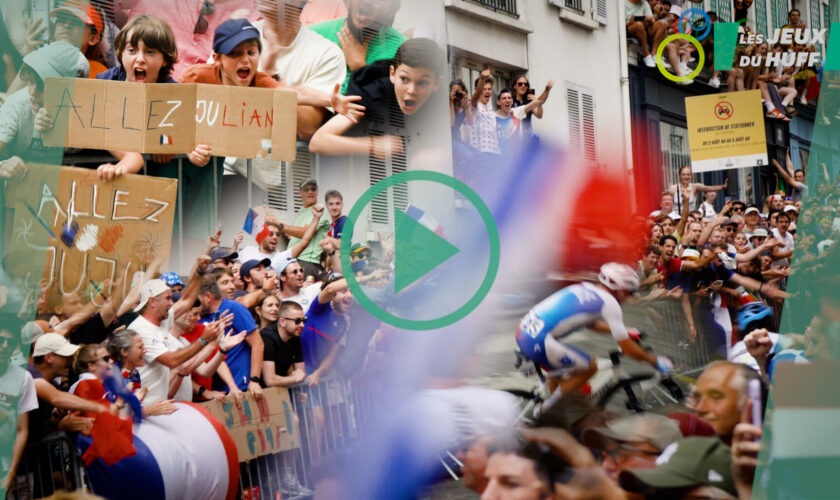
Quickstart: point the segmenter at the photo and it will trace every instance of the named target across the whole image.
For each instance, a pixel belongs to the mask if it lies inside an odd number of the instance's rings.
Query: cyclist
[[[635,359],[648,363],[664,374],[670,374],[673,370],[673,362],[665,356],[654,356],[640,347],[630,335],[638,336],[638,332],[629,332],[624,324],[619,303],[639,288],[639,278],[630,266],[617,263],[606,263],[600,269],[599,278],[600,284],[581,283],[571,285],[555,293],[533,307],[520,322],[516,332],[516,341],[523,354],[547,372],[549,389],[553,394],[542,408],[547,408],[563,394],[568,394],[580,388],[598,370],[595,361],[586,353],[559,340],[581,328],[588,327],[603,333],[611,333],[623,353]]]

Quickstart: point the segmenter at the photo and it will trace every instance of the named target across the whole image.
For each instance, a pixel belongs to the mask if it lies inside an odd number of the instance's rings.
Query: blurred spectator
[[[644,494],[646,498],[665,498],[680,499],[703,498],[733,499],[738,496],[732,476],[730,449],[716,438],[708,437],[691,437],[680,440],[666,448],[656,462],[657,467],[653,470],[645,469],[626,469],[620,475],[620,485],[627,491]]]
[[[307,383],[311,385],[317,385],[322,377],[328,374],[337,357],[340,346],[344,345],[349,322],[346,314],[353,298],[344,279],[340,277],[333,277],[326,281],[321,292],[309,307],[305,326],[301,336],[304,359],[307,375]]]
[[[643,414],[628,416],[608,422],[605,427],[591,427],[584,430],[581,436],[581,441],[584,446],[598,451],[601,455],[601,466],[617,484],[620,471],[627,469],[652,469],[656,466],[655,460],[667,446],[683,437],[677,422],[664,416],[655,414]]]
[[[320,292],[320,285],[313,283],[305,286],[304,272],[299,262],[295,259],[289,259],[283,266],[281,264],[279,277],[282,285],[280,297],[283,301],[293,301],[299,303],[306,311]]]
[[[733,13],[735,22],[743,26],[747,22],[749,10],[753,4],[753,0],[733,0]]]
[[[98,45],[104,32],[104,22],[100,13],[93,4],[85,2],[78,2],[80,6],[74,5],[75,1],[71,0],[50,12],[53,20],[55,40],[62,40],[80,48],[81,53],[85,55],[89,66],[88,78],[94,78],[99,74],[105,72],[108,68],[94,58],[98,51]],[[85,11],[80,7],[88,4]]]
[[[330,216],[331,224],[327,236],[335,240],[333,244],[340,246],[340,241],[342,237],[344,225],[347,217],[343,213],[343,197],[338,190],[330,190],[325,195],[326,208]]]
[[[346,0],[310,0],[305,3],[300,15],[300,21],[306,26],[308,26],[346,16],[347,12]]]
[[[654,20],[652,11],[647,0],[625,0],[625,23],[628,36],[632,36],[638,40],[641,46],[644,57],[644,63],[647,67],[652,68],[656,65],[648,43],[648,34],[647,29],[652,26]]]
[[[469,128],[469,137],[470,145],[481,153],[488,155],[497,155],[501,154],[496,125],[496,117],[491,100],[493,92],[493,81],[489,70],[483,70],[475,84],[475,89],[470,101],[471,108],[467,116]],[[483,159],[491,162],[494,156],[487,156]]]
[[[680,168],[679,175],[679,183],[671,185],[668,189],[674,196],[675,209],[677,213],[681,213],[683,193],[688,191],[689,197],[689,209],[693,210],[697,209],[697,193],[701,192],[705,193],[710,192],[716,192],[722,190],[726,190],[728,185],[728,176],[722,185],[712,186],[707,186],[701,183],[692,183],[692,171],[690,165],[686,165]]]
[[[19,347],[19,335],[5,328],[0,328],[0,385],[3,389],[3,397],[0,401],[0,409],[6,417],[0,424],[4,445],[11,445],[11,456],[2,463],[7,479],[6,484],[0,484],[0,489],[10,489],[29,434],[30,412],[38,408],[38,402],[35,385],[32,374],[25,369],[10,362],[12,353]]]
[[[275,297],[269,297],[263,304],[263,308],[271,307],[277,319],[271,324],[262,329],[260,333],[265,347],[264,352],[262,378],[264,387],[280,386],[285,387],[303,382],[306,375],[300,336],[304,326],[305,317],[303,309],[298,303],[291,301],[285,301],[275,304],[279,300]]]
[[[347,76],[342,87],[342,93],[347,87],[350,73],[378,60],[393,58],[406,37],[391,27],[395,16],[400,6],[400,0],[385,0],[374,2],[367,0],[347,0],[347,17],[340,18],[312,25],[309,28],[340,47],[347,65]]]

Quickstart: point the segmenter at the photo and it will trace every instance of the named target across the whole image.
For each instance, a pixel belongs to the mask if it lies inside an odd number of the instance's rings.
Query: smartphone
[[[31,0],[31,22],[33,23],[40,19],[42,20],[40,26],[47,28],[38,36],[38,40],[48,42],[50,30],[50,17],[49,0]]]
[[[634,20],[637,21],[644,21],[645,17],[646,16],[634,16]]]
[[[762,405],[761,382],[755,378],[748,383],[748,396],[752,402],[752,416],[751,414],[752,424],[758,427],[762,427]]]
[[[535,95],[535,90],[533,88],[529,88],[526,95]]]

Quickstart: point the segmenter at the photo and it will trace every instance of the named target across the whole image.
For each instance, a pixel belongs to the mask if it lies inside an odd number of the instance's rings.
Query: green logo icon
[[[400,210],[395,208],[395,292],[398,293],[459,252],[459,249],[417,221]]]
[[[466,184],[448,175],[431,171],[410,171],[389,176],[368,189],[353,206],[347,217],[341,240],[341,262],[343,270],[351,270],[350,251],[355,225],[363,211],[374,198],[391,187],[411,181],[427,181],[441,184],[461,194],[477,211],[485,227],[489,243],[489,260],[485,274],[473,295],[459,308],[443,316],[422,320],[400,317],[386,310],[367,296],[352,272],[345,274],[350,289],[354,296],[365,309],[380,320],[402,329],[425,330],[441,328],[458,321],[474,310],[489,293],[498,271],[500,256],[500,244],[498,230],[489,209],[480,197]],[[395,209],[394,293],[398,294],[459,253],[460,249],[399,209]],[[438,291],[446,289],[445,275],[437,283]],[[454,288],[459,283],[451,283]]]

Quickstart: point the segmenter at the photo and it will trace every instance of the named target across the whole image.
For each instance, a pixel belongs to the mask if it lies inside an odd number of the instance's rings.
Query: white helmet
[[[622,290],[633,292],[639,288],[639,279],[635,271],[630,267],[626,265],[614,262],[610,262],[601,266],[599,275],[599,279],[602,284],[608,288],[615,291]]]

